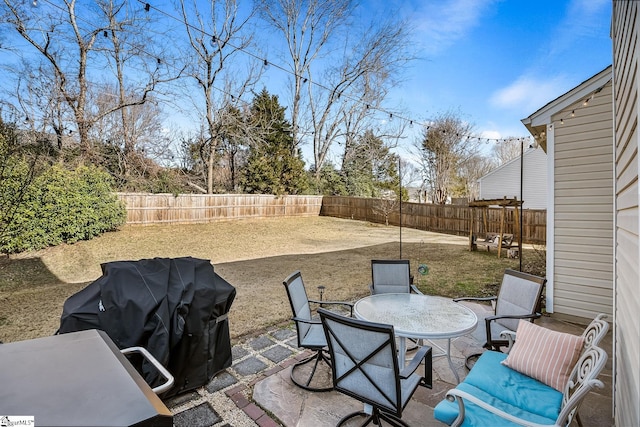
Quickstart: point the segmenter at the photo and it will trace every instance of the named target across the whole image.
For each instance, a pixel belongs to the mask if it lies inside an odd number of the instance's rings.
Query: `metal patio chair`
[[[293,314],[292,320],[296,323],[298,347],[315,351],[313,355],[298,362],[292,366],[291,375],[292,382],[302,388],[311,391],[330,391],[334,387],[315,386],[311,384],[321,361],[331,367],[331,361],[326,350],[327,344],[320,320],[312,318],[310,302],[320,306],[331,305],[342,305],[348,308],[351,316],[353,308],[353,304],[346,302],[309,300],[300,271],[295,271],[282,282],[286,289]],[[306,380],[299,380],[294,376],[300,368],[312,362],[315,364]]]
[[[519,319],[526,319],[532,322],[540,317],[543,290],[547,279],[518,271],[506,269],[504,275],[498,296],[482,298],[463,297],[454,299],[455,302],[466,301],[480,302],[485,301],[490,301],[494,307],[493,313],[488,314],[483,321],[479,320],[475,334],[477,337],[484,336],[486,340],[484,347],[488,349],[493,349],[500,351],[500,347],[508,347],[510,343],[506,337],[500,335],[504,331],[516,331]],[[466,358],[465,366],[470,370],[472,361],[480,355],[474,354]]]
[[[410,261],[405,259],[397,259],[393,260],[371,260],[372,281],[369,287],[371,294],[392,293],[412,293],[422,294],[412,283],[412,277],[410,273]]]
[[[412,284],[413,278],[410,273],[410,261],[406,259],[393,259],[391,260],[371,260],[372,281],[369,287],[371,294],[396,293],[410,293],[423,294],[416,286]],[[407,350],[412,351],[416,349],[422,343],[417,340],[409,338],[409,345]]]
[[[591,346],[599,346],[599,344],[605,337],[609,329],[609,323],[605,320],[608,316],[604,313],[600,313],[595,317],[585,329],[581,335],[584,343],[582,353],[584,354]],[[511,348],[515,342],[516,332],[510,331],[504,331],[503,333],[509,341],[509,348]],[[583,426],[579,413],[576,410],[575,417],[577,423],[579,427]]]
[[[337,426],[341,426],[350,419],[357,417],[366,417],[361,425],[366,427],[370,422],[381,426],[382,419],[395,426],[408,426],[401,418],[403,410],[418,386],[432,387],[432,366],[431,347],[421,347],[407,366],[400,370],[395,341],[393,326],[360,320],[339,315],[320,308],[318,312],[323,325],[329,352],[333,362],[332,377],[335,390],[354,398],[372,407],[371,414],[359,411],[347,415],[340,420]],[[415,372],[424,360],[424,375]]]

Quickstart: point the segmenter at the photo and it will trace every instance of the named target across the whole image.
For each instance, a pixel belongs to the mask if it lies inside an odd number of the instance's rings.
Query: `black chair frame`
[[[488,316],[484,318],[485,325],[486,341],[482,347],[490,350],[501,351],[501,347],[507,347],[511,345],[510,340],[506,337],[503,339],[493,339],[491,331],[491,322],[501,319],[525,319],[533,322],[542,316],[541,311],[543,295],[546,282],[546,278],[541,277],[514,270],[508,269],[504,273],[516,277],[535,282],[541,285],[537,297],[537,301],[534,313],[521,315],[498,315]],[[465,301],[484,302],[495,302],[494,313],[497,308],[498,300],[498,296],[492,296],[490,297],[463,297],[454,299],[455,302]],[[472,366],[470,362],[480,356],[480,352],[466,357],[465,365],[469,371]]]
[[[312,350],[314,353],[310,356],[296,363],[292,367],[290,377],[294,384],[308,391],[319,392],[331,391],[334,387],[314,387],[310,386],[319,365],[322,361],[331,369],[332,364],[329,354],[326,349],[327,347],[326,342],[324,345],[316,346],[303,345],[301,341],[300,323],[312,325],[321,325],[320,320],[304,319],[295,316],[291,318],[296,324],[298,347]],[[309,303],[317,304],[320,307],[334,305],[341,305],[349,307],[350,316],[353,316],[353,304],[348,302],[336,301],[319,301],[306,298]],[[304,383],[295,378],[295,373],[299,368],[313,362],[314,364],[309,376]],[[299,277],[301,278],[301,271],[295,271],[283,281],[284,286],[288,288],[289,284]],[[287,293],[292,311],[295,313],[295,308],[289,292]]]
[[[376,385],[374,381],[361,366],[389,345],[393,355],[397,354],[393,325],[379,324],[342,316],[324,309],[319,309],[318,312],[322,321],[327,318],[339,323],[353,325],[364,331],[384,332],[390,335],[388,339],[361,361],[357,362],[354,356],[349,353],[347,346],[324,324],[324,328],[330,352],[334,351],[330,335],[340,344],[355,366],[338,378],[335,368],[331,370],[335,390],[372,406],[371,414],[359,411],[348,414],[338,422],[337,427],[341,426],[349,420],[356,417],[366,417],[361,426],[366,426],[371,423],[378,426],[382,425],[381,421],[384,420],[394,426],[410,427],[401,418],[403,410],[400,380],[408,378],[414,373],[423,359],[425,360],[424,373],[418,385],[428,388],[432,388],[432,349],[428,346],[421,347],[407,366],[400,370],[397,357],[393,356],[393,365],[396,372],[395,380],[396,380],[395,388],[397,392],[394,400],[388,399],[389,407],[380,407],[377,403],[340,386],[340,381],[358,369],[383,395],[385,393]],[[407,399],[405,406],[411,400]]]

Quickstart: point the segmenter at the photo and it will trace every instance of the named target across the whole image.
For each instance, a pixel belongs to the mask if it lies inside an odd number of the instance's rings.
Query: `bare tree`
[[[121,143],[124,174],[129,174],[129,163],[139,156],[135,151],[138,146],[146,145],[148,152],[161,153],[166,144],[161,144],[159,118],[158,98],[152,95],[158,84],[174,80],[180,76],[182,70],[176,71],[175,62],[169,55],[167,48],[160,54],[153,53],[154,44],[148,34],[151,20],[147,19],[146,12],[141,7],[133,8],[129,6],[129,2],[109,0],[96,0],[103,20],[108,24],[108,30],[103,31],[105,42],[100,44],[102,52],[116,79],[115,88],[106,92],[107,96],[111,98],[111,103],[103,96],[97,120],[117,112],[120,119],[113,124],[119,124],[119,135],[112,135],[111,141],[117,138]],[[154,147],[150,146],[148,138],[151,134],[159,143]],[[150,101],[151,105],[147,108],[140,108]],[[135,73],[130,72],[131,68],[136,69]]]
[[[352,21],[353,1],[341,0],[328,2],[317,0],[263,0],[261,4],[261,11],[267,22],[283,35],[288,47],[288,61],[292,76],[291,80],[292,104],[291,117],[295,148],[299,145],[305,132],[310,135],[313,142],[314,160],[313,168],[318,179],[331,148],[336,141],[344,140],[347,145],[352,142],[360,123],[375,113],[398,72],[413,57],[407,53],[409,28],[406,23],[398,22],[373,23],[370,27],[359,30]],[[324,58],[323,63],[330,64],[323,69],[314,66],[319,58]]]
[[[451,192],[453,180],[461,164],[477,154],[479,146],[478,139],[470,137],[472,126],[462,121],[458,116],[451,112],[441,114],[433,121],[429,125],[425,125],[423,129],[422,138],[415,143],[419,157],[424,181],[434,203],[445,204]]]
[[[459,164],[457,175],[457,180],[460,184],[458,190],[454,195],[460,197],[467,197],[471,200],[479,199],[479,179],[488,173],[497,166],[496,161],[492,158],[479,155],[473,155]]]
[[[200,139],[201,146],[199,150],[202,160],[206,165],[207,193],[214,193],[214,171],[218,157],[218,147],[223,137],[226,117],[230,116],[223,111],[231,111],[228,106],[236,105],[242,95],[251,90],[260,76],[260,70],[255,61],[244,62],[245,69],[231,65],[247,57],[238,55],[252,45],[253,35],[250,25],[251,18],[255,15],[255,9],[250,9],[244,16],[240,15],[237,0],[211,0],[208,10],[202,10],[202,3],[195,0],[180,0],[180,8],[188,38],[189,59],[186,74],[194,80],[199,90],[201,105],[198,107],[204,117],[204,138]]]
[[[90,100],[100,119],[95,122],[90,131],[90,137],[108,147],[111,158],[108,164],[104,158],[98,160],[105,163],[114,174],[124,181],[131,175],[144,175],[149,164],[147,160],[157,163],[167,163],[172,155],[170,131],[164,123],[166,117],[154,96],[149,96],[144,104],[130,106],[126,108],[126,115],[112,114],[100,114],[104,111],[110,110],[120,97],[118,87],[111,85],[106,85]],[[125,99],[136,95],[124,94]]]
[[[4,0],[2,5],[4,22],[14,29],[40,56],[43,62],[39,65],[43,76],[51,76],[49,83],[55,96],[51,97],[57,104],[55,116],[59,120],[68,112],[77,133],[80,144],[85,152],[91,152],[90,128],[103,117],[131,106],[143,104],[159,82],[165,77],[157,59],[153,58],[152,62],[156,66],[147,69],[144,85],[137,81],[135,87],[142,87],[134,97],[120,98],[108,109],[96,114],[90,102],[94,88],[89,73],[90,66],[104,69],[104,62],[98,58],[98,51],[106,49],[100,38],[111,35],[112,41],[134,28],[139,21],[127,18],[116,19],[119,13],[127,8],[128,2],[123,0],[118,3],[105,0],[97,3],[98,7],[83,7],[80,15],[76,8],[76,0],[64,0],[60,2],[44,2],[33,8],[28,2],[16,2],[9,0]],[[124,44],[118,44],[118,54],[115,48],[111,50],[115,63],[120,65],[120,75],[116,66],[117,81],[124,87],[125,73],[122,68],[127,58],[136,58],[138,67],[145,58],[138,49],[124,53]],[[56,132],[66,128],[60,123],[52,119],[50,124]],[[48,110],[42,110],[41,116],[50,118]],[[137,76],[141,74],[138,68]]]
[[[510,137],[502,140],[499,140],[492,150],[493,154],[498,161],[498,164],[501,165],[521,155],[521,143],[519,138],[512,138]]]
[[[374,212],[384,216],[386,226],[390,225],[389,224],[389,218],[391,214],[399,208],[400,200],[397,193],[392,191],[388,191],[380,196],[376,204],[372,208]]]
[[[301,121],[302,107],[305,103],[303,96],[303,85],[310,80],[311,67],[315,60],[326,55],[325,49],[331,38],[337,36],[348,24],[353,0],[337,0],[328,2],[320,0],[259,0],[259,7],[263,18],[285,38],[289,53],[289,68],[291,72],[291,118],[294,146],[291,151],[300,144],[301,134]],[[322,165],[316,165],[318,170]]]

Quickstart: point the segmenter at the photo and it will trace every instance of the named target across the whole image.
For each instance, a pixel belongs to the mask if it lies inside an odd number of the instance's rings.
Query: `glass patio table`
[[[432,357],[446,356],[455,378],[459,383],[459,376],[451,360],[451,339],[473,332],[477,325],[477,317],[472,310],[447,298],[417,294],[405,293],[389,293],[387,294],[378,294],[365,297],[356,302],[353,309],[354,314],[357,318],[368,321],[393,325],[395,334],[399,339],[399,355],[400,367],[403,368],[406,352],[406,338],[420,339],[427,340],[442,352]],[[433,339],[447,339],[447,345],[445,349],[433,343]]]

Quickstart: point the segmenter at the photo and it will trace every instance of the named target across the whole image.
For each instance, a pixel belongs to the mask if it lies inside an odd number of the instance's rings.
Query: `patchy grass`
[[[0,341],[14,341],[50,335],[57,329],[64,301],[101,275],[100,263],[118,260],[164,257],[191,256],[210,260],[219,274],[236,287],[237,295],[230,313],[231,339],[261,332],[267,327],[287,321],[291,316],[289,304],[281,281],[294,270],[301,270],[310,298],[318,298],[317,286],[326,285],[325,298],[335,300],[355,300],[368,294],[371,259],[399,258],[399,228],[363,222],[324,217],[232,221],[193,225],[130,227],[88,241],[0,259]],[[403,229],[402,257],[410,259],[416,285],[425,293],[450,297],[465,296],[483,296],[495,294],[505,268],[518,268],[518,260],[498,259],[495,252],[468,252],[466,238],[413,230]],[[429,266],[429,274],[422,275],[417,271],[420,264]],[[531,250],[525,250],[523,261],[534,257]]]

